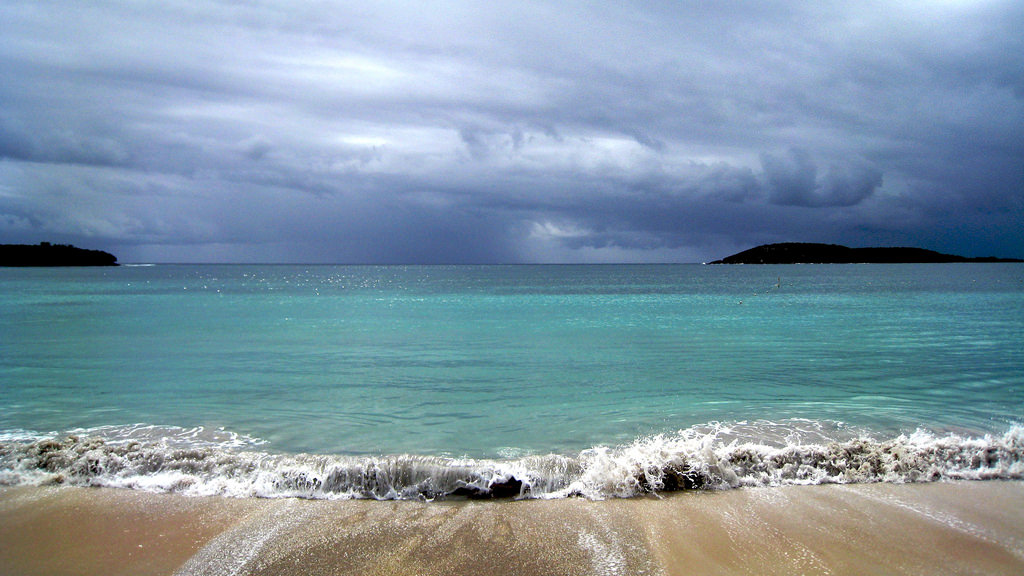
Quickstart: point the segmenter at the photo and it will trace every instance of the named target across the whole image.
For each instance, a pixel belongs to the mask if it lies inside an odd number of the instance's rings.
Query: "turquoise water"
[[[511,460],[531,455],[575,455],[598,446],[625,447],[640,439],[718,426],[780,444],[802,434],[831,440],[867,435],[881,440],[922,430],[937,436],[1002,434],[1024,420],[1024,264],[945,264],[941,265],[657,266],[156,266],[68,269],[0,269],[0,433],[11,439],[59,436],[78,429],[145,435],[148,442],[165,436],[227,438],[265,454],[396,455]]]

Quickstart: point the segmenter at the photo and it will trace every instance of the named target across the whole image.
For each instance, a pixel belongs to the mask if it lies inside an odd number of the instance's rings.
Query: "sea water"
[[[171,265],[82,268],[0,269],[0,483],[65,483],[246,496],[416,498],[508,492],[520,497],[623,496],[666,489],[833,482],[921,481],[948,478],[1024,478],[1024,264],[737,266],[670,265],[530,266],[385,266]]]

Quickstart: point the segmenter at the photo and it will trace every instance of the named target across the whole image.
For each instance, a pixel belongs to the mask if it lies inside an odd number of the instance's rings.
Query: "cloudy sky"
[[[0,4],[0,243],[65,242],[112,251],[123,261],[358,262],[701,262],[771,241],[816,241],[852,245],[909,245],[968,255],[1024,257],[1024,2],[972,0],[841,1],[445,2],[234,0],[90,1],[2,0]]]

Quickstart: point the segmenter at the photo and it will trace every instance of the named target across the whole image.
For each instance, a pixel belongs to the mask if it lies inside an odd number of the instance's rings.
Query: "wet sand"
[[[181,575],[500,574],[504,575],[881,574],[1024,574],[1024,482],[990,482],[901,485],[815,486],[671,494],[663,498],[597,501],[579,499],[509,502],[404,502],[269,500],[189,497],[111,489],[14,487],[0,489],[0,575]]]

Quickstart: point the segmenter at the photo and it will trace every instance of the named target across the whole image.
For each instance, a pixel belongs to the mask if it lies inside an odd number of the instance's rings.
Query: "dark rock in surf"
[[[706,483],[704,478],[698,472],[687,467],[680,469],[669,467],[664,471],[664,475],[662,481],[664,491],[697,490],[704,488]]]
[[[459,496],[471,499],[512,498],[520,496],[522,492],[523,482],[511,476],[510,478],[502,482],[496,482],[491,484],[486,488],[481,488],[470,485],[460,486],[446,495],[450,496]]]
[[[704,477],[697,471],[687,466],[677,467],[669,466],[662,471],[660,482],[653,484],[647,480],[646,475],[641,475],[638,479],[640,489],[644,492],[668,492],[688,490],[699,490],[704,488],[707,484]]]
[[[519,496],[522,492],[523,482],[511,476],[509,479],[503,482],[494,483],[489,486],[491,495],[494,498],[510,498]]]

